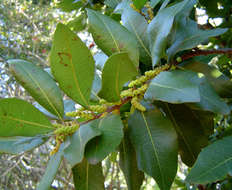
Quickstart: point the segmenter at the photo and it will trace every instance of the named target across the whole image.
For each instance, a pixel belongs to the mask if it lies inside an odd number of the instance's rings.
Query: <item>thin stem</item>
[[[181,58],[181,62],[182,62],[193,57],[198,56],[204,55],[207,56],[205,55],[218,54],[225,54],[232,55],[232,48],[228,48],[228,49],[207,50],[203,50],[195,49],[192,51],[185,54],[179,57]],[[172,64],[176,65],[180,63],[180,61],[179,63],[176,59]]]

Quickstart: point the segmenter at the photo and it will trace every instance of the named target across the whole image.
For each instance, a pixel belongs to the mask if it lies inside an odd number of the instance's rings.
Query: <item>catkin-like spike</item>
[[[120,96],[121,98],[128,97],[132,97],[133,95],[133,89],[131,88],[126,90],[125,90],[121,92]]]
[[[105,105],[92,105],[89,107],[91,111],[101,113],[101,112],[105,112],[107,110],[107,106]]]
[[[147,110],[146,109],[142,104],[141,105],[138,98],[137,97],[133,97],[131,101],[131,104],[137,109],[143,112]]]

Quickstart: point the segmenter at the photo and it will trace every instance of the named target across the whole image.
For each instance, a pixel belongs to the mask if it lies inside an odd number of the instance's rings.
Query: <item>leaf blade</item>
[[[217,141],[203,149],[198,158],[196,162],[186,179],[186,181],[193,183],[199,183],[204,184],[217,181],[223,179],[226,175],[227,173],[231,172],[232,164],[232,152],[231,150],[232,136],[230,136]]]
[[[124,84],[130,80],[138,74],[137,70],[134,66],[133,62],[129,58],[127,53],[117,53],[113,55],[106,61],[106,62],[103,69],[102,76],[102,88],[99,93],[99,96],[105,99],[110,102],[115,102],[119,100],[120,98],[120,92],[122,89]]]
[[[109,153],[113,152],[120,143],[122,138],[123,138],[123,125],[122,123],[119,115],[110,115],[100,119],[98,125],[95,126],[101,131],[102,135],[92,140],[88,143],[86,147],[85,156],[89,163],[94,164],[95,164],[104,159]]]
[[[55,31],[53,44],[50,58],[51,62],[51,66],[52,72],[60,87],[64,92],[74,100],[85,107],[89,105],[89,101],[91,90],[92,85],[94,77],[94,73],[95,67],[93,58],[90,52],[83,42],[66,26],[59,23]],[[78,50],[78,53],[75,51]]]
[[[83,163],[78,164],[72,168],[73,177],[75,188],[77,190],[104,190],[104,176],[103,176],[101,163],[100,163],[96,165],[90,165],[85,158],[82,162]]]
[[[50,112],[56,115],[60,118],[63,119],[64,109],[61,91],[60,90],[51,76],[46,72],[37,66],[29,62],[22,60],[18,59],[14,59],[12,60],[8,60],[9,66],[10,66],[10,70],[13,75],[17,80],[30,94],[36,101],[44,107]]]
[[[93,36],[95,42],[98,46],[105,54],[109,56],[113,54],[113,53],[125,51],[128,52],[129,56],[133,62],[136,67],[138,67],[139,56],[138,45],[135,37],[124,27],[109,17],[98,12],[93,10],[87,9],[87,11],[89,22],[90,29],[89,29]]]
[[[148,112],[142,113],[135,111],[133,115],[128,119],[130,139],[132,143],[135,148],[138,162],[139,169],[145,172],[154,178],[158,184],[161,190],[165,190],[170,189],[173,180],[176,174],[177,166],[177,137],[175,131],[172,127],[171,122],[166,118],[162,114],[156,107],[154,110],[149,110]]]
[[[145,99],[152,100],[158,100],[173,103],[195,102],[199,102],[200,98],[199,89],[197,85],[188,80],[186,80],[185,74],[186,73],[181,71],[175,70],[176,71],[167,72],[169,71],[162,72],[152,80],[145,94]]]
[[[18,136],[34,136],[40,134],[44,134],[50,132],[54,129],[51,124],[49,120],[40,112],[33,106],[27,102],[19,99],[14,98],[10,98],[8,99],[4,99],[0,100],[0,120],[1,122],[0,127],[0,131],[1,137]]]
[[[97,122],[95,121],[93,121],[81,126],[69,139],[70,143],[64,150],[64,157],[68,160],[72,167],[74,167],[74,166],[82,161],[84,157],[84,153],[87,142],[93,138],[100,135],[101,133],[95,126]]]

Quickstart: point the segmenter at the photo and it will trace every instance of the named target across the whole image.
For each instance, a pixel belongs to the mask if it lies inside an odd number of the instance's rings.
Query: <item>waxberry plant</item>
[[[216,68],[208,64],[213,59],[220,55],[232,55],[232,49],[209,49],[203,43],[212,37],[219,36],[227,32],[227,28],[217,28],[209,30],[200,29],[197,22],[193,20],[192,15],[198,2],[194,0],[171,1],[123,0],[105,0],[97,3],[93,1],[61,1],[58,6],[65,11],[78,10],[80,14],[73,20],[66,24],[59,23],[54,34],[51,52],[49,56],[51,75],[35,64],[24,60],[14,59],[8,60],[9,68],[13,76],[40,105],[47,110],[42,112],[26,101],[15,98],[0,99],[0,152],[6,153],[17,154],[30,150],[45,143],[49,139],[54,139],[54,148],[50,153],[51,157],[44,175],[37,187],[38,190],[49,190],[62,159],[66,159],[71,164],[75,188],[79,190],[92,190],[104,189],[104,179],[101,162],[114,151],[119,153],[119,164],[127,183],[128,189],[135,190],[140,188],[144,179],[144,173],[152,177],[156,182],[161,190],[170,190],[176,175],[178,166],[178,153],[182,162],[192,168],[184,182],[205,190],[208,184],[231,177],[232,159],[232,136],[228,135],[219,140],[208,141],[215,134],[214,121],[216,116],[229,116],[230,108],[227,103],[232,96],[232,82]],[[94,57],[104,57],[105,61],[98,61],[94,59],[92,53],[77,35],[78,32],[87,28],[94,40],[94,44],[90,48],[96,44],[98,50]],[[75,109],[69,110],[67,104],[71,103],[76,105]]]

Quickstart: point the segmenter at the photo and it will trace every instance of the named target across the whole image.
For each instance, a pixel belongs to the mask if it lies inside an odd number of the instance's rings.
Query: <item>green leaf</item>
[[[179,153],[183,162],[188,166],[192,166],[196,160],[198,155],[203,147],[207,146],[208,142],[208,138],[209,134],[213,127],[213,121],[212,123],[208,121],[207,120],[209,116],[203,112],[200,112],[201,116],[196,112],[187,107],[186,105],[182,104],[177,105],[164,103],[162,107],[165,112],[171,120],[176,131],[178,135]],[[204,113],[206,118],[204,121],[203,118]],[[208,125],[204,125],[207,124],[208,122]],[[212,116],[211,119],[213,119]]]
[[[232,141],[232,136],[230,136],[217,141],[203,149],[194,165],[186,179],[187,182],[199,184],[203,184],[210,183],[221,180],[225,178],[227,174],[231,174],[232,168],[232,151],[231,147]]]
[[[198,28],[198,24],[194,21],[190,19],[182,18],[182,20],[177,24],[175,32],[177,33],[173,42],[170,43],[172,44],[171,46],[167,51],[167,56],[168,54],[169,58],[173,57],[177,52],[193,48],[200,44],[202,42],[210,37],[212,37],[220,35],[226,32],[228,30],[226,29],[222,29],[220,28],[212,30],[202,30]]]
[[[47,138],[43,137],[44,136],[26,137],[22,137],[16,136],[18,137],[0,137],[0,153],[17,154],[24,153],[22,152],[28,151],[44,143]]]
[[[14,75],[17,80],[30,94],[36,101],[50,112],[62,119],[64,113],[64,109],[61,91],[60,90],[51,76],[45,71],[39,67],[29,62],[23,60],[17,59],[11,59],[13,60],[8,60],[8,61],[10,68],[11,73]]]
[[[104,190],[104,176],[103,176],[101,163],[100,163],[96,165],[90,165],[85,158],[82,163],[79,164],[72,168],[73,178],[74,183],[75,187],[76,190]]]
[[[230,109],[226,102],[224,101],[220,98],[212,87],[205,78],[202,78],[199,80],[200,84],[199,82],[200,99],[201,99],[199,103],[192,103],[191,105],[193,108],[202,109],[206,111],[211,111],[215,113],[226,115],[230,113]]]
[[[95,69],[93,57],[88,49],[85,45],[69,28],[62,24],[58,24],[54,35],[54,39],[50,59],[52,72],[60,87],[64,92],[74,100],[85,107],[89,105],[89,101],[91,90],[92,85],[94,77],[94,71]]]
[[[122,20],[124,26],[132,33],[133,33],[137,40],[139,47],[139,52],[141,61],[145,63],[150,64],[151,62],[151,55],[149,47],[149,43],[148,36],[146,32],[147,30],[148,24],[145,18],[137,12],[130,7],[129,4],[125,7],[123,7]]]
[[[71,11],[79,9],[83,4],[81,0],[61,0],[63,1],[59,2],[57,6],[59,7],[57,8],[63,9],[61,10],[67,12],[71,12]]]
[[[228,106],[217,94],[208,82],[204,76],[202,76],[198,73],[192,72],[193,71],[184,70],[182,72],[188,80],[195,84],[199,87],[200,98],[200,102],[192,103],[187,104],[194,109],[202,109],[206,111],[209,111],[220,114],[225,114],[223,115],[229,114],[230,110]]]
[[[165,50],[167,43],[167,38],[171,30],[175,16],[177,13],[181,11],[184,6],[188,1],[189,0],[185,0],[170,7],[164,8],[158,12],[158,13],[155,17],[150,23],[147,30],[149,39],[150,41],[150,47],[152,58],[152,62],[153,66],[154,66],[159,63],[159,61],[165,54]]]
[[[150,6],[154,8],[160,1],[164,1],[162,0],[150,0]]]
[[[52,131],[54,129],[53,128],[46,116],[45,116],[29,103],[25,101],[18,99],[14,98],[11,98],[7,99],[1,99],[0,102],[0,135],[1,137],[22,136],[34,136],[40,134],[44,134]]]
[[[108,116],[107,116],[98,120],[98,124],[95,127],[101,131],[101,136],[95,138],[88,143],[86,147],[85,156],[90,164],[95,164],[104,159],[109,153],[113,152],[120,143],[123,137],[123,125],[119,115],[115,115],[113,114]]]
[[[120,100],[120,92],[122,89],[124,84],[130,80],[138,74],[137,70],[130,59],[127,53],[117,53],[109,57],[109,58],[105,64],[102,73],[102,88],[100,92],[99,91],[99,96],[105,99],[110,102],[115,102],[119,100]]]
[[[170,120],[162,114],[162,112],[156,108],[155,109],[144,112],[135,111],[133,115],[130,116],[128,121],[129,127],[129,133],[131,141],[136,151],[139,169],[143,171],[154,178],[159,186],[161,190],[169,190],[174,179],[176,174],[177,168],[177,136],[175,131]]]
[[[137,9],[142,9],[146,3],[148,1],[146,0],[133,0],[133,3]]]
[[[73,31],[78,32],[79,32],[85,29],[87,23],[86,22],[87,18],[86,20],[86,14],[82,12],[82,13],[72,20],[68,22],[67,26],[73,30]]]
[[[136,155],[134,148],[131,143],[129,138],[128,129],[125,131],[124,132],[124,137],[120,146],[120,158],[119,163],[120,167],[122,170],[126,180],[128,190],[140,190],[142,184],[144,179],[144,173],[138,169]]]
[[[117,52],[120,52],[124,51],[128,52],[130,58],[133,62],[136,67],[138,67],[139,61],[139,53],[137,41],[134,35],[131,33],[124,27],[119,23],[115,21],[109,17],[98,12],[88,9],[87,10],[87,11],[89,22],[90,29],[89,29],[93,36],[95,42],[102,51],[109,56]]]
[[[44,175],[43,176],[36,189],[37,190],[49,190],[52,183],[54,179],[59,168],[61,162],[63,158],[63,150],[66,144],[62,143],[59,149],[59,151],[52,156],[49,161]]]
[[[168,71],[162,72],[152,80],[145,94],[145,99],[152,100],[160,100],[166,102],[175,103],[194,102],[198,102],[200,101],[200,97],[199,90],[198,86],[192,82],[186,77],[185,72],[177,70],[173,70],[175,71]]]
[[[114,9],[115,9],[115,8],[118,4],[119,2],[120,4],[121,0],[105,0],[104,3],[106,5]]]
[[[93,121],[81,126],[71,137],[68,137],[68,141],[70,142],[69,146],[67,146],[64,150],[64,157],[68,160],[72,167],[79,163],[83,160],[84,156],[84,153],[87,142],[91,140],[93,138],[102,134],[101,133],[96,127],[97,121]]]
[[[217,69],[214,67],[207,64],[212,60],[208,58],[210,57],[200,56],[199,57],[195,57],[195,58],[189,61],[182,65],[185,69],[188,69],[196,72],[203,73],[207,79],[213,87],[218,94],[222,97],[227,98],[232,97],[232,83],[228,77],[227,77]]]

